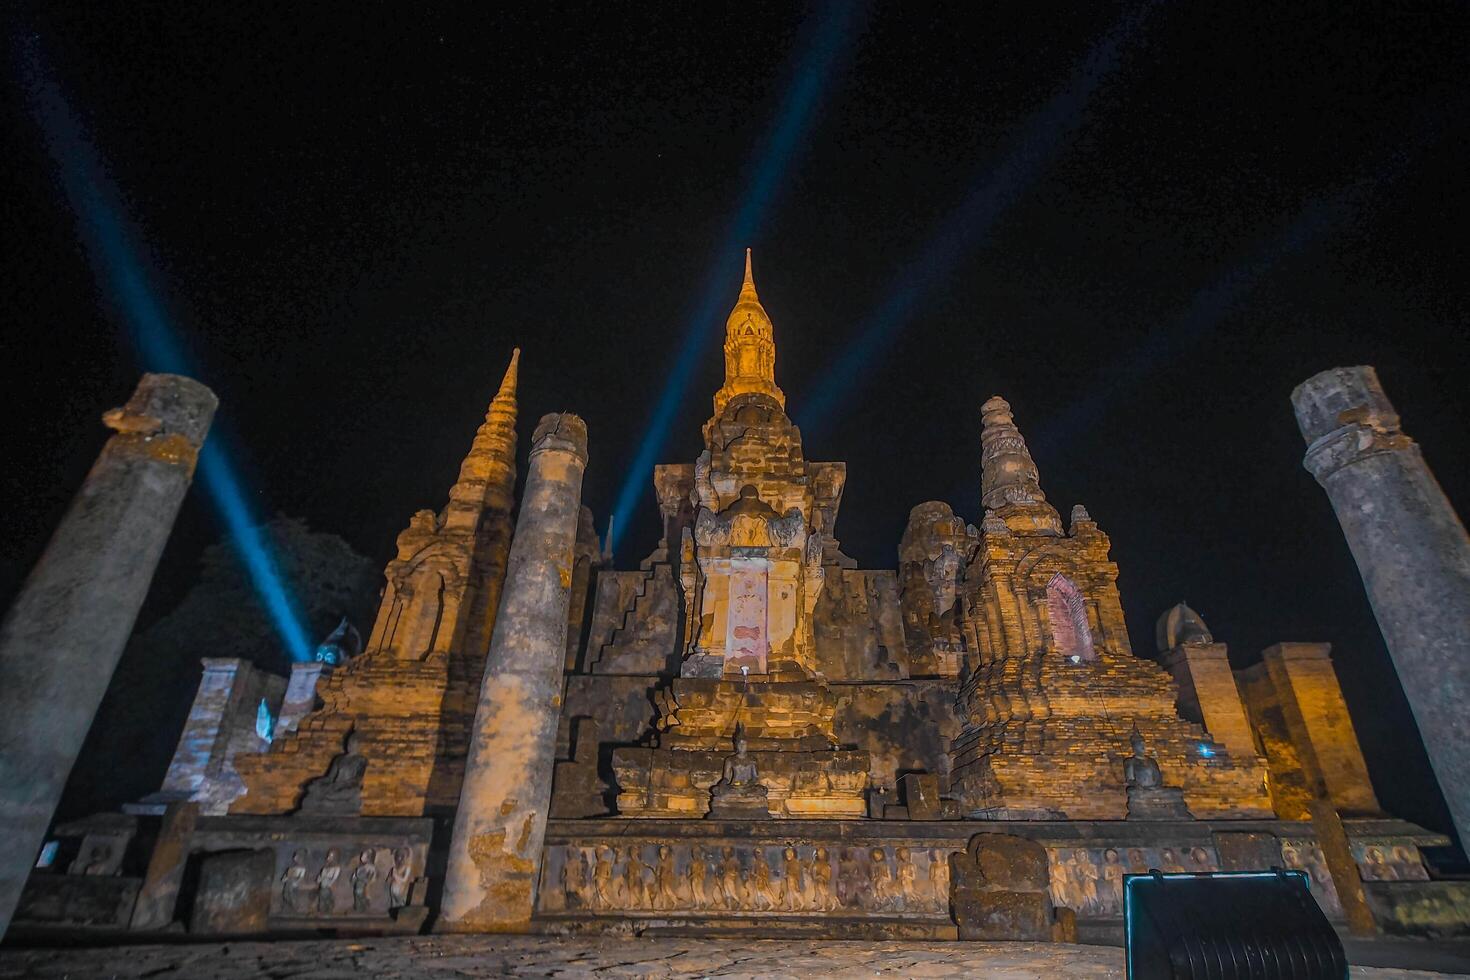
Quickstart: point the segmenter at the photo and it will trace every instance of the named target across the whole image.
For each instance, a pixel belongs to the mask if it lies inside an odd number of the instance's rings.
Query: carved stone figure
[[[1127,818],[1131,820],[1186,820],[1193,818],[1185,803],[1182,788],[1164,787],[1161,771],[1156,761],[1146,755],[1142,737],[1135,724],[1130,734],[1132,756],[1124,760],[1124,775],[1127,786]]]
[[[872,848],[869,854],[868,876],[872,906],[880,910],[891,910],[895,904],[895,895],[893,875],[884,848]]]
[[[97,844],[91,851],[87,865],[82,874],[90,876],[104,876],[118,873],[118,869],[112,867],[112,847],[107,844]]]
[[[632,845],[626,848],[623,881],[623,891],[624,907],[630,909],[639,909],[647,907],[648,901],[647,886],[645,875],[646,866],[642,860],[639,846]]]
[[[930,895],[936,910],[945,911],[949,906],[949,863],[938,850],[932,848],[929,852],[929,862],[926,874]]]
[[[614,853],[610,847],[602,846],[597,849],[597,854],[593,872],[593,895],[596,906],[601,909],[615,908],[616,902],[613,885],[614,863]]]
[[[1213,636],[1198,613],[1182,601],[1164,613],[1156,623],[1156,644],[1160,653],[1167,653],[1182,645],[1207,645],[1213,643]]]
[[[856,850],[852,848],[844,848],[839,857],[836,895],[839,904],[846,908],[856,908],[862,906],[862,898],[867,890],[867,879],[857,860]]]
[[[900,910],[908,911],[917,909],[921,901],[916,879],[917,872],[912,862],[908,847],[901,846],[895,849],[895,859],[897,866],[897,883],[896,896]]]
[[[369,760],[361,753],[361,740],[354,729],[347,734],[344,752],[333,759],[323,775],[307,783],[299,811],[308,814],[329,814],[356,815],[361,813],[363,780]]]
[[[753,860],[748,892],[750,906],[759,910],[765,910],[774,907],[771,870],[763,847],[757,846],[754,850]]]
[[[1101,877],[1102,883],[1102,893],[1109,909],[1118,910],[1122,908],[1122,881],[1127,869],[1122,865],[1119,853],[1116,848],[1107,848],[1104,852],[1104,860]]]
[[[743,891],[741,877],[742,871],[740,862],[732,845],[723,848],[723,858],[720,865],[721,873],[719,881],[720,897],[725,909],[730,910],[739,909],[743,902]]]
[[[701,909],[707,907],[710,901],[706,888],[707,867],[703,850],[700,846],[692,846],[689,864],[686,872],[689,886],[690,899],[695,909]]]
[[[676,868],[672,849],[666,845],[660,845],[658,849],[658,859],[654,871],[654,884],[651,904],[656,909],[674,909],[679,903],[676,881]]]
[[[756,764],[747,754],[747,744],[742,727],[737,724],[734,740],[735,753],[725,759],[721,779],[711,787],[708,817],[712,819],[764,819],[770,816],[767,788],[760,783]]]
[[[363,851],[359,858],[359,865],[353,871],[351,877],[354,910],[361,913],[370,911],[371,906],[370,887],[376,881],[378,874],[376,866],[376,851],[370,848]]]
[[[316,907],[318,914],[330,914],[335,911],[335,902],[334,887],[341,875],[340,856],[338,849],[330,848],[325,856],[324,863],[317,876],[317,898]]]
[[[307,909],[303,894],[305,888],[308,871],[305,865],[305,851],[298,850],[293,853],[290,865],[282,875],[282,901],[287,911],[298,914],[304,914]]]
[[[361,653],[362,643],[360,633],[344,615],[337,627],[316,647],[313,660],[332,666],[339,666]]]
[[[814,852],[811,868],[811,876],[814,907],[820,910],[831,910],[834,906],[834,896],[832,877],[832,869],[827,848],[818,846]]]
[[[788,846],[783,850],[783,876],[781,882],[781,906],[788,911],[795,911],[802,907],[804,894],[804,867],[798,856],[798,852],[794,847]]]
[[[561,881],[566,902],[568,908],[580,908],[591,907],[595,900],[588,890],[587,869],[581,848],[570,844],[566,848],[565,858],[561,873]]]
[[[393,851],[394,864],[388,875],[388,887],[389,909],[405,908],[409,903],[411,888],[414,878],[411,861],[411,852],[406,848],[398,848]],[[580,851],[577,856],[577,863],[580,868]]]

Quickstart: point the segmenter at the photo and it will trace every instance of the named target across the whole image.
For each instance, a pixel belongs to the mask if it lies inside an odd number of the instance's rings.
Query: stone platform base
[[[1118,948],[1054,944],[1007,943],[849,942],[794,940],[633,939],[604,937],[430,936],[349,941],[247,942],[68,949],[0,949],[0,980],[178,977],[194,980],[252,980],[262,976],[291,977],[295,980],[342,980],[349,977],[373,977],[385,980],[459,980],[502,977],[621,978],[719,977],[724,980],[886,977],[962,978],[983,977],[987,980],[1035,980],[1039,977],[1075,980],[1123,980],[1123,951]],[[1422,969],[1358,966],[1367,961],[1349,946],[1353,980],[1427,980],[1470,969],[1470,949],[1421,943],[1374,946],[1390,962]]]
[[[978,833],[1010,834],[1034,840],[1046,849],[1053,906],[1073,910],[1083,930],[1090,920],[1122,920],[1122,875],[1158,869],[1167,873],[1296,868],[1310,873],[1312,893],[1330,919],[1340,921],[1343,915],[1310,821],[1021,821],[789,820],[742,821],[601,818],[549,821],[536,917],[561,928],[632,933],[656,932],[655,923],[678,922],[678,930],[701,934],[818,935],[833,937],[941,936],[952,925],[948,858]],[[1455,916],[1470,924],[1470,910],[1457,911],[1459,898],[1436,883],[1404,879],[1426,876],[1416,848],[1444,843],[1444,838],[1402,820],[1347,820],[1346,825],[1363,878],[1373,886],[1386,885],[1384,901],[1394,901],[1407,930],[1419,935],[1455,936]],[[887,920],[901,920],[910,931],[892,932]]]

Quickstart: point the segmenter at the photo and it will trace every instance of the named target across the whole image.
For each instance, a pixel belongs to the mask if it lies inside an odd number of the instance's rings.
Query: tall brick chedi
[[[550,414],[542,418],[533,436],[528,475],[510,556],[504,597],[485,669],[453,832],[439,928],[444,931],[524,931],[530,923],[552,790],[557,734],[562,702],[568,616],[576,553],[582,482],[587,459],[586,426],[575,414]]]
[[[982,504],[985,509],[978,547],[963,576],[964,616],[971,665],[958,697],[966,725],[952,745],[952,784],[966,811],[994,818],[1121,819],[1127,813],[1123,760],[1129,753],[1129,731],[1136,726],[1168,783],[1183,788],[1189,809],[1199,817],[1270,816],[1264,761],[1239,738],[1226,743],[1178,715],[1176,687],[1165,670],[1132,654],[1116,582],[1118,568],[1109,559],[1110,541],[1081,505],[1073,509],[1067,532],[1041,489],[1037,468],[1004,400],[995,396],[982,405]]]
[[[1327,370],[1299,385],[1291,395],[1298,423],[1307,445],[1304,463],[1328,494],[1360,572],[1378,622],[1409,701],[1462,844],[1470,844],[1470,656],[1470,537],[1424,460],[1416,443],[1400,429],[1400,420],[1371,366]]]
[[[189,378],[164,374],[145,374],[126,407],[108,412],[102,420],[114,430],[0,627],[0,835],[6,843],[0,861],[0,935],[6,929],[70,771],[126,643],[193,474],[198,454],[212,421],[218,400],[207,387]]]
[[[411,816],[448,811],[457,803],[475,705],[504,580],[512,530],[510,518],[515,480],[517,349],[441,512],[419,510],[397,540],[397,556],[388,564],[382,601],[364,654],[326,677],[317,689],[323,706],[303,717],[295,732],[277,740],[266,754],[240,758],[236,765],[247,791],[231,805],[230,813],[277,814],[291,812],[298,806],[306,783],[324,773],[334,757],[342,753],[348,732],[355,732],[369,761],[361,787],[363,816]]]

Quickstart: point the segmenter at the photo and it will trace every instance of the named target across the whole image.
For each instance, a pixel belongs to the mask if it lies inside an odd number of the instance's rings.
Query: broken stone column
[[[7,843],[0,855],[0,933],[8,924],[67,778],[129,636],[191,478],[199,451],[218,405],[214,393],[197,381],[176,375],[145,374],[126,406],[106,412],[102,421],[116,432],[104,447],[0,627],[0,795],[0,838]]]
[[[567,624],[583,475],[587,459],[585,422],[573,414],[549,414],[542,418],[533,437],[530,466],[510,552],[507,575],[483,679],[451,845],[438,930],[452,932],[517,932],[529,927],[551,794],[558,724],[562,698]]]
[[[1401,432],[1399,419],[1371,366],[1325,370],[1297,387],[1291,398],[1306,445],[1305,465],[1326,490],[1358,566],[1383,636],[1409,701],[1462,844],[1470,846],[1470,710],[1470,552],[1470,538],[1411,438]]]

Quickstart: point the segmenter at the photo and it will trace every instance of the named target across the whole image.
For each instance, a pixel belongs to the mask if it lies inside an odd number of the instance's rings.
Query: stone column
[[[529,469],[511,549],[506,580],[485,669],[449,855],[447,874],[437,930],[449,932],[517,932],[529,927],[551,794],[557,732],[562,699],[567,623],[583,474],[587,459],[585,423],[573,414],[549,414],[542,418],[533,437]]]
[[[1305,465],[1327,492],[1357,564],[1381,630],[1412,709],[1463,846],[1470,843],[1470,679],[1470,537],[1424,461],[1416,444],[1401,431],[1398,417],[1371,367],[1336,368],[1316,375],[1296,388],[1291,399],[1307,447]]]
[[[0,933],[7,927],[66,780],[125,645],[192,476],[196,460],[218,402],[207,386],[177,375],[146,374],[125,407],[107,412],[102,421],[114,430],[0,627],[0,794],[0,908]]]

